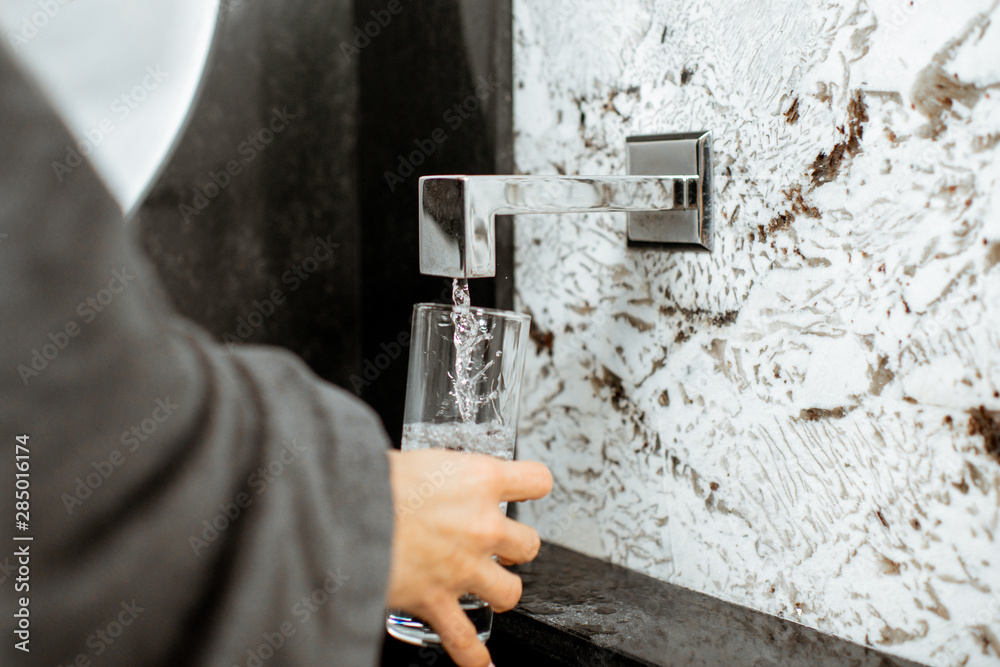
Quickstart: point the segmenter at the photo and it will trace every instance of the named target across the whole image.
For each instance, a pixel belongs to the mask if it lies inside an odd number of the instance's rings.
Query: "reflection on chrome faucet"
[[[706,133],[629,138],[629,176],[427,176],[420,180],[420,273],[456,278],[488,277],[495,275],[495,215],[613,212],[630,212],[627,237],[630,244],[653,244],[675,248],[712,250],[711,182],[711,136]]]

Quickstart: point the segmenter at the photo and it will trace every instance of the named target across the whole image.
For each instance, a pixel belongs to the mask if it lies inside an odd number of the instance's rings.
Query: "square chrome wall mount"
[[[676,176],[675,189],[676,210],[628,213],[627,239],[629,246],[646,248],[659,247],[670,250],[689,250],[712,251],[714,218],[712,208],[713,162],[711,133],[706,131],[630,137],[627,141],[627,169],[630,176]]]

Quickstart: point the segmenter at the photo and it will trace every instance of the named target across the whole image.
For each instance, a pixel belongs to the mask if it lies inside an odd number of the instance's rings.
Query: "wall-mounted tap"
[[[704,132],[628,138],[628,176],[431,176],[420,178],[420,270],[423,274],[457,278],[491,277],[495,275],[495,215],[555,213],[629,212],[627,239],[629,245],[658,246],[675,249],[711,251],[713,242],[711,134]]]

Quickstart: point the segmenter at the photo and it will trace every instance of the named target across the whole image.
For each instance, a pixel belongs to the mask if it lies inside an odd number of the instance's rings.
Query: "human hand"
[[[463,667],[486,667],[491,664],[489,652],[477,637],[476,630],[457,601],[464,593],[474,593],[488,602],[498,612],[514,608],[522,593],[521,579],[492,560],[493,554],[509,564],[533,560],[541,546],[536,530],[505,517],[499,510],[499,502],[543,498],[552,488],[552,478],[548,469],[538,462],[506,462],[487,456],[426,449],[406,452],[389,452],[390,476],[396,514],[387,605],[421,617],[435,629],[453,660]]]

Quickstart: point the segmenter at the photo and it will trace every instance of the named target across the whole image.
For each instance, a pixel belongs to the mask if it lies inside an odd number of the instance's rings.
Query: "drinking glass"
[[[531,316],[509,311],[437,304],[419,304],[414,307],[404,414],[402,451],[426,448],[439,448],[494,456],[503,460],[513,460],[514,454],[519,398]],[[398,610],[389,610],[385,619],[388,634],[405,642],[418,645],[440,644],[440,636],[423,621]],[[485,642],[491,634],[493,612],[487,603],[472,594],[461,596],[460,604],[476,628],[480,640]],[[430,482],[419,489],[420,498],[411,497],[408,502],[419,505],[426,495],[435,492]],[[501,511],[506,512],[506,503],[501,503]]]

